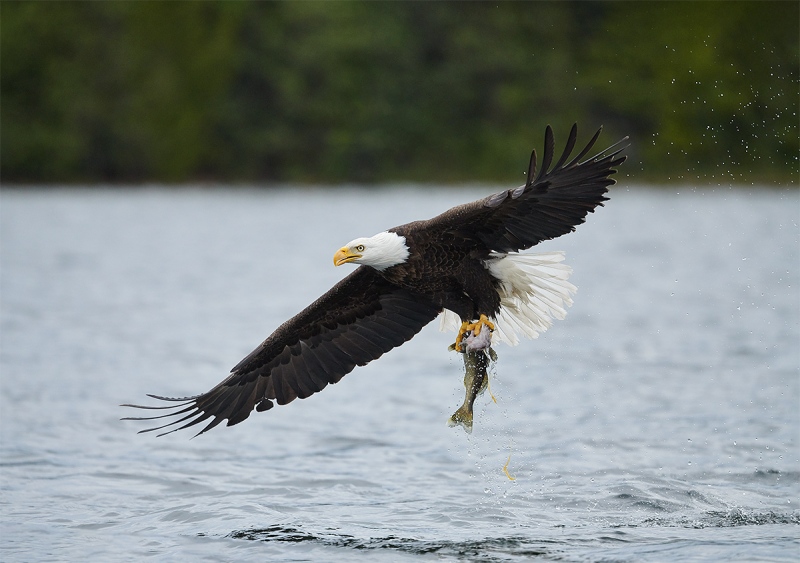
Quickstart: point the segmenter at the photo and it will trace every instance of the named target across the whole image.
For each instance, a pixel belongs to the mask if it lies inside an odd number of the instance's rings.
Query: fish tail
[[[462,426],[467,433],[472,433],[473,421],[473,414],[471,410],[467,408],[467,405],[463,405],[449,418],[447,423],[450,428],[458,425]]]

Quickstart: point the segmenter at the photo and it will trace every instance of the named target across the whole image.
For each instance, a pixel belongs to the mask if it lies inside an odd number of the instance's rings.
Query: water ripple
[[[508,560],[509,556],[516,558],[537,557],[552,554],[553,548],[540,544],[551,544],[559,542],[533,542],[523,537],[488,538],[480,540],[458,541],[440,541],[422,540],[393,536],[373,538],[357,538],[353,536],[329,533],[325,534],[314,534],[290,527],[273,526],[265,528],[234,531],[227,535],[231,538],[252,541],[301,543],[305,542],[318,543],[326,546],[347,548],[359,550],[388,550],[417,555],[436,554],[448,557],[466,558],[483,561]]]
[[[0,558],[4,561],[72,561],[189,560],[378,562],[415,561],[657,561],[796,560],[800,509],[798,356],[800,296],[799,192],[719,190],[715,192],[616,190],[605,208],[571,234],[541,250],[565,250],[579,291],[567,318],[537,340],[503,348],[491,384],[496,404],[486,394],[477,401],[475,430],[471,435],[445,427],[446,418],[463,399],[463,365],[444,351],[452,338],[431,325],[409,342],[316,395],[193,439],[177,434],[159,439],[137,434],[117,405],[143,398],[147,392],[181,395],[207,390],[277,326],[332,286],[345,272],[330,266],[330,255],[342,243],[405,221],[436,215],[458,201],[476,199],[489,191],[479,187],[455,189],[416,190],[104,190],[0,191],[0,346]],[[281,252],[280,262],[264,259],[266,249],[289,245],[304,252]]]

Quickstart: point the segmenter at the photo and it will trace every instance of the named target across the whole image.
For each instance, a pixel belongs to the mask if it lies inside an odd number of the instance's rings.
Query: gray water
[[[568,317],[539,338],[512,348],[501,346],[490,391],[477,400],[473,435],[444,424],[463,399],[461,359],[446,350],[454,335],[439,333],[436,321],[409,343],[313,396],[190,440],[191,433],[136,435],[142,425],[118,419],[131,413],[118,404],[145,400],[145,392],[178,396],[206,391],[275,328],[351,271],[332,267],[331,255],[344,243],[476,198],[492,190],[409,188],[381,190],[113,189],[13,191],[0,192],[0,327],[2,338],[0,394],[0,559],[7,561],[129,561],[133,560],[282,561],[790,561],[800,554],[800,249],[798,191],[614,188],[612,199],[572,235],[540,245],[543,250],[565,250],[578,291]]]

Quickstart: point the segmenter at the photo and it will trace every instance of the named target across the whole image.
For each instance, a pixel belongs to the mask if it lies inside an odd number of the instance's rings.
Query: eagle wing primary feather
[[[526,185],[498,193],[477,201],[456,207],[429,221],[468,239],[480,241],[488,251],[513,252],[526,249],[539,243],[574,231],[576,226],[584,222],[586,215],[607,199],[604,195],[615,181],[610,177],[616,172],[615,168],[627,158],[619,153],[626,147],[616,148],[625,138],[593,157],[581,161],[596,143],[602,129],[598,130],[590,141],[578,155],[567,163],[577,140],[577,125],[573,125],[564,151],[554,166],[550,168],[554,155],[555,145],[552,129],[547,126],[542,166],[536,176],[536,151],[532,152]]]
[[[127,420],[153,420],[179,417],[163,425],[143,430],[147,432],[178,426],[163,433],[170,433],[210,420],[198,434],[202,434],[227,419],[228,427],[245,420],[254,409],[261,411],[271,408],[273,400],[282,405],[298,398],[305,398],[338,381],[358,365],[362,366],[409,340],[439,314],[440,308],[424,296],[398,288],[387,282],[371,268],[362,266],[297,315],[282,325],[258,347],[233,368],[226,379],[204,394],[186,398],[151,397],[176,404],[163,406],[124,405],[138,408],[171,410],[164,415],[147,417],[128,417]]]

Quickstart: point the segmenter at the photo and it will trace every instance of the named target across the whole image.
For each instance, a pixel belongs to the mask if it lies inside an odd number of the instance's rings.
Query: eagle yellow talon
[[[486,316],[482,314],[479,320],[474,323],[470,323],[464,320],[458,332],[454,346],[451,348],[461,353],[462,349],[461,344],[465,333],[472,331],[475,336],[479,335],[483,325],[485,325],[490,331],[494,331],[495,325]]]
[[[457,335],[454,347],[454,351],[461,352],[461,343],[464,335],[467,331],[471,330],[471,324],[466,321],[463,321]]]
[[[473,330],[475,335],[479,335],[483,325],[486,325],[492,332],[495,328],[494,324],[485,316],[486,315],[481,314],[480,319],[474,324],[470,325],[470,329]]]

